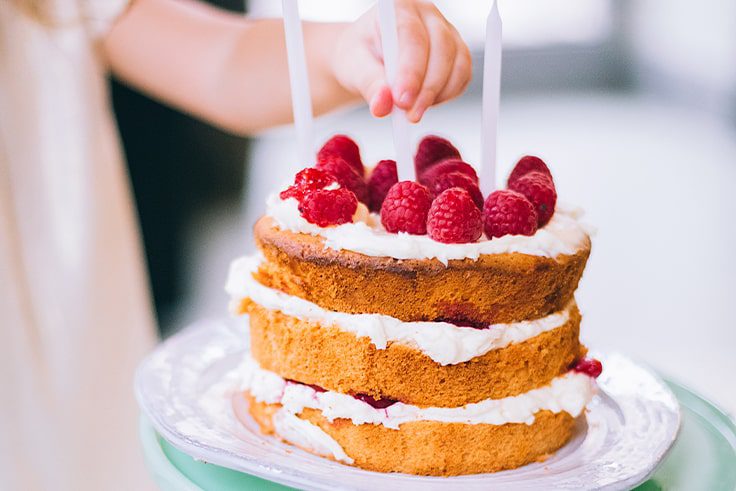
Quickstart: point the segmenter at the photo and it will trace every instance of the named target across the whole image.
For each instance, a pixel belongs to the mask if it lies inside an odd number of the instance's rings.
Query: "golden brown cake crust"
[[[350,420],[338,419],[331,423],[318,410],[306,408],[297,416],[318,426],[340,444],[346,454],[354,460],[354,466],[380,472],[400,472],[423,475],[446,476],[492,472],[515,468],[531,462],[544,460],[547,456],[561,447],[571,438],[575,420],[567,413],[538,412],[532,425],[514,423],[502,425],[448,423],[431,421],[406,422],[397,430],[370,424],[354,425]],[[280,405],[256,402],[252,397],[246,394],[249,404],[249,411],[265,434],[274,434],[271,418]]]
[[[589,239],[575,255],[562,255],[552,258],[515,253],[507,254],[483,255],[478,259],[452,260],[447,267],[437,260],[399,260],[387,257],[372,257],[350,251],[325,248],[322,238],[278,229],[270,217],[263,217],[256,223],[254,231],[257,245],[266,258],[255,277],[264,285],[301,297],[329,310],[351,313],[381,313],[406,321],[428,321],[441,320],[470,325],[505,323],[538,318],[560,310],[570,301],[581,277],[590,251]]]
[[[572,308],[568,322],[558,328],[540,334],[523,342],[491,351],[464,363],[442,366],[416,349],[394,342],[382,350],[376,349],[368,337],[360,337],[332,326],[325,326],[300,320],[265,308],[246,300],[240,308],[250,314],[251,352],[262,368],[275,372],[282,377],[344,393],[365,393],[377,398],[389,398],[420,406],[456,407],[490,398],[496,399],[520,394],[548,384],[554,377],[566,372],[571,364],[585,353],[585,348],[578,341],[580,314],[576,306]]]

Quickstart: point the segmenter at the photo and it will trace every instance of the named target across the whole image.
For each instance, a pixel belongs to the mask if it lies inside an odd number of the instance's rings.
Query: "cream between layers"
[[[450,365],[464,362],[493,350],[505,347],[513,343],[519,343],[545,332],[560,327],[568,321],[570,310],[574,305],[574,299],[564,310],[539,319],[506,324],[494,324],[485,329],[457,326],[444,322],[405,322],[390,316],[379,314],[352,314],[330,311],[308,301],[262,285],[252,277],[262,259],[258,255],[238,258],[231,265],[226,290],[236,304],[246,296],[264,308],[278,311],[301,320],[332,326],[360,337],[368,337],[377,349],[385,349],[390,342],[400,343],[415,348],[441,365]]]
[[[516,396],[499,399],[487,399],[480,402],[453,408],[431,407],[422,408],[398,402],[384,409],[377,409],[351,396],[332,391],[319,392],[306,385],[288,382],[275,373],[261,368],[253,358],[248,357],[243,366],[243,390],[247,390],[257,401],[272,404],[281,404],[284,410],[292,414],[299,414],[305,407],[319,410],[327,420],[348,419],[354,424],[380,424],[391,429],[399,429],[400,425],[407,422],[427,420],[453,423],[502,425],[509,423],[520,423],[533,424],[537,411],[546,410],[556,413],[564,411],[575,417],[581,413],[596,391],[595,380],[587,375],[571,371],[555,379],[548,385]]]
[[[341,445],[319,427],[306,420],[300,419],[294,414],[283,408],[275,412],[272,418],[272,423],[277,434],[282,438],[295,445],[311,450],[320,455],[333,457],[336,460],[352,464],[354,461],[344,451]]]
[[[357,221],[341,225],[323,228],[306,221],[299,213],[297,200],[293,198],[281,200],[277,194],[272,194],[267,201],[267,213],[281,229],[323,237],[325,241],[325,246],[337,250],[348,250],[375,257],[391,257],[399,259],[437,259],[446,265],[450,259],[476,259],[481,255],[508,253],[520,253],[553,258],[562,254],[571,255],[578,251],[584,244],[588,236],[584,227],[578,220],[582,213],[580,209],[566,208],[558,203],[556,211],[549,223],[531,236],[515,236],[509,235],[491,240],[483,239],[479,242],[460,244],[446,244],[437,242],[426,236],[420,236],[401,233],[396,234],[386,232],[381,225],[378,216],[374,214],[360,217],[356,215]]]

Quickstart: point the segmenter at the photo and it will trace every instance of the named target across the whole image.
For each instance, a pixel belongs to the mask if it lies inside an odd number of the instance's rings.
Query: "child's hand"
[[[407,111],[408,120],[418,122],[428,107],[456,97],[463,92],[470,80],[472,71],[470,54],[468,48],[456,30],[432,3],[416,0],[396,0],[396,17],[398,29],[399,53],[397,78],[392,90],[388,87],[385,77],[382,56],[380,31],[376,6],[371,9],[355,22],[347,26],[339,37],[332,63],[335,77],[349,91],[361,94],[368,104],[373,115],[379,117],[387,116],[395,105]]]

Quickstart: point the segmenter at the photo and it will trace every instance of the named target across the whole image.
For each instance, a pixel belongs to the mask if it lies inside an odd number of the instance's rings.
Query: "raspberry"
[[[596,378],[601,374],[603,369],[602,364],[599,360],[591,358],[583,358],[577,362],[573,368],[574,372],[582,373],[594,378]]]
[[[337,189],[328,190],[322,189],[313,191],[305,195],[299,206],[300,214],[309,222],[324,227],[352,222],[352,218],[357,209],[358,203],[354,194],[346,188],[339,188]]]
[[[368,189],[363,178],[355,172],[348,162],[342,158],[337,156],[328,156],[316,163],[316,168],[333,175],[341,186],[348,189],[354,193],[358,200],[364,203],[368,203]]]
[[[419,182],[429,186],[432,181],[437,178],[437,176],[453,172],[459,172],[468,176],[473,182],[478,183],[478,177],[476,171],[469,164],[458,159],[449,159],[434,165],[422,173],[417,175]]]
[[[459,151],[447,140],[438,136],[432,135],[428,135],[422,139],[418,146],[417,152],[414,158],[416,176],[420,176],[427,169],[437,162],[450,158],[461,158]]]
[[[290,198],[295,198],[300,202],[304,195],[304,192],[294,185],[293,185],[280,192],[279,196],[283,200]]]
[[[428,183],[428,187],[433,197],[437,197],[442,192],[450,188],[456,187],[461,188],[468,192],[480,211],[483,206],[483,196],[477,184],[469,177],[457,171],[439,175],[430,183]]]
[[[510,189],[517,179],[530,172],[537,171],[548,175],[552,179],[551,172],[543,160],[535,156],[530,156],[528,155],[521,158],[514,167],[509,176],[507,183],[507,187]]]
[[[427,230],[430,237],[438,242],[447,243],[462,243],[475,242],[481,235],[483,230],[482,215],[469,193],[465,189],[454,187],[443,191],[433,202],[428,213]]]
[[[397,168],[395,160],[382,160],[376,166],[372,172],[368,182],[368,186],[370,201],[369,205],[371,211],[379,212],[382,204],[389,189],[398,182]]]
[[[537,229],[537,216],[533,206],[529,200],[518,192],[510,190],[497,190],[490,194],[484,203],[483,216],[484,227],[486,235],[489,239],[506,235],[533,235]]]
[[[294,184],[280,193],[281,199],[294,198],[301,201],[305,194],[318,189],[322,189],[333,183],[337,183],[335,177],[328,173],[315,168],[305,168],[297,173],[295,177]]]
[[[555,210],[557,195],[554,185],[550,176],[538,171],[532,171],[522,176],[512,183],[509,188],[522,194],[533,204],[538,217],[538,227],[542,227],[547,224],[553,215]]]
[[[352,169],[362,177],[364,174],[364,169],[360,155],[360,151],[358,145],[348,136],[339,134],[332,137],[322,146],[317,155],[317,162],[324,160],[331,156],[336,156],[342,158],[350,165]]]
[[[431,198],[426,187],[413,181],[402,181],[393,185],[388,191],[381,208],[381,222],[386,230],[391,233],[404,232],[415,235],[426,235],[426,226],[427,214],[431,205]]]

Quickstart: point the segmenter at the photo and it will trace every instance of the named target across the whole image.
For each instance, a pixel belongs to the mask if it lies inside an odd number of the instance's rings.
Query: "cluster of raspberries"
[[[508,235],[533,235],[539,227],[546,225],[554,213],[557,195],[551,174],[545,163],[537,157],[527,156],[520,159],[509,176],[506,189],[494,191],[485,200],[478,186],[478,177],[472,166],[462,160],[459,151],[446,139],[431,134],[421,141],[414,159],[417,181],[398,181],[396,163],[392,160],[381,160],[374,168],[367,180],[357,144],[346,135],[335,135],[318,151],[316,167],[302,170],[297,174],[293,185],[281,193],[281,199],[292,198],[298,199],[300,213],[308,221],[322,227],[351,222],[360,201],[372,211],[380,214],[382,223],[387,232],[420,235],[428,234],[432,239],[444,243],[465,243],[478,241],[484,231],[488,239]]]

